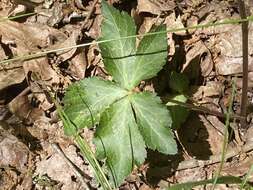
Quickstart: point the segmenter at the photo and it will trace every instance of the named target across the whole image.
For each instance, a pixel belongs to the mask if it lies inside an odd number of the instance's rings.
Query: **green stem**
[[[96,177],[99,181],[104,190],[112,190],[112,189],[108,181],[101,168],[92,151],[86,140],[84,139],[79,135],[78,134],[75,138],[75,140],[79,147],[82,153],[88,161],[92,166],[95,171],[94,174],[95,172]]]
[[[232,19],[226,20],[222,22],[210,23],[199,25],[192,26],[174,29],[170,29],[165,31],[157,32],[152,32],[143,34],[127,36],[125,37],[112,39],[104,40],[93,42],[76,45],[63,48],[56,49],[50,50],[45,50],[45,51],[32,54],[28,55],[18,56],[11,59],[5,60],[0,61],[0,64],[9,63],[14,62],[20,60],[24,61],[26,60],[33,59],[35,58],[44,56],[51,53],[60,52],[66,51],[74,48],[85,47],[92,45],[103,43],[120,40],[125,39],[140,37],[145,36],[160,34],[165,33],[170,33],[179,31],[183,31],[193,29],[207,28],[207,27],[223,25],[230,24],[237,24],[243,22],[253,21],[253,15],[244,19]]]
[[[232,107],[236,89],[234,81],[233,80],[232,87],[232,95],[229,106],[228,110],[226,114],[225,130],[224,134],[224,138],[222,146],[222,148],[221,161],[216,175],[213,183],[212,190],[214,190],[223,167],[225,160],[226,150],[227,152],[228,139],[229,135],[228,134],[228,128],[230,124],[230,119],[232,112]]]
[[[31,13],[27,13],[20,15],[9,17],[0,17],[0,22],[3,22],[9,20],[13,20],[19,18],[25,17],[37,14],[38,13],[32,12]]]

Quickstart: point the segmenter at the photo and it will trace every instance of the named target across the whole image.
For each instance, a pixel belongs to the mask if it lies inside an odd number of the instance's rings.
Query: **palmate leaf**
[[[161,104],[161,100],[155,95],[150,93],[145,92],[131,95],[131,101],[136,117],[138,126],[141,133],[147,146],[151,149],[167,154],[177,154],[177,146],[170,128],[172,121],[168,110],[165,105]]]
[[[139,165],[143,163],[146,157],[145,144],[135,122],[134,116],[132,110],[131,105],[127,97],[115,103],[108,109],[103,113],[100,121],[100,125],[97,129],[95,136],[96,136],[95,140],[97,151],[98,158],[101,159],[106,158],[106,162],[111,178],[114,182],[115,187],[119,186],[122,183],[126,176],[128,176],[132,170],[134,165]]]
[[[93,118],[99,125],[96,129],[95,138],[96,152],[99,159],[105,159],[107,167],[111,178],[114,182],[115,187],[118,187],[132,170],[134,165],[139,165],[143,163],[146,157],[146,152],[145,147],[167,154],[175,154],[177,151],[177,147],[171,131],[171,120],[170,113],[155,94],[147,93],[138,93],[131,91],[143,80],[148,79],[156,75],[165,63],[167,52],[167,43],[165,29],[164,25],[150,31],[159,33],[157,34],[148,36],[144,36],[136,50],[136,38],[124,38],[135,35],[136,29],[133,19],[124,12],[121,13],[102,0],[102,12],[104,19],[102,26],[102,36],[99,40],[109,40],[105,43],[99,44],[106,69],[112,76],[114,82],[104,80],[97,78],[93,78],[85,79],[69,87],[64,100],[65,107],[65,112],[72,122],[79,128],[92,125]]]
[[[106,69],[113,77],[115,81],[119,82],[122,87],[130,90],[140,83],[140,81],[154,77],[161,69],[166,62],[167,50],[167,40],[166,33],[161,31],[166,31],[165,26],[160,26],[151,30],[150,32],[158,32],[157,34],[144,36],[136,51],[136,41],[135,37],[127,38],[127,39],[123,37],[132,36],[136,34],[136,28],[133,19],[128,15],[124,12],[120,12],[116,9],[110,6],[104,1],[102,1],[102,13],[104,17],[103,23],[101,27],[102,33],[100,40],[121,39],[99,44]]]
[[[97,122],[98,122],[101,113],[111,104],[117,100],[127,95],[128,92],[123,89],[119,87],[113,82],[103,80],[96,77],[88,78],[78,82],[70,86],[67,91],[64,98],[64,110],[72,122],[79,128],[87,127],[91,126]]]

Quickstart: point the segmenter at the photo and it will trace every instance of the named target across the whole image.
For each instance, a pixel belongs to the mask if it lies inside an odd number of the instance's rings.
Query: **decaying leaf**
[[[0,69],[0,90],[1,90],[9,86],[20,83],[25,79],[25,73],[22,67],[22,64],[18,64],[17,63],[16,68],[12,68],[8,69],[8,68],[9,67]],[[18,68],[17,64],[18,65],[20,66]]]
[[[35,121],[44,117],[45,117],[43,110],[33,107],[31,103],[28,98],[27,93],[28,93],[27,90],[24,90],[24,92],[20,94],[9,103],[8,106],[9,110],[18,117],[26,123],[28,124],[32,124]]]
[[[75,56],[71,59],[71,63],[69,67],[70,72],[71,76],[75,78],[77,80],[83,79],[85,76],[85,72],[88,64],[87,62],[87,58],[84,52],[86,50],[81,50],[78,54],[74,55]]]
[[[138,11],[141,12],[147,12],[152,14],[159,15],[163,12],[166,11],[170,11],[174,9],[176,5],[174,2],[175,1],[167,0],[138,0]]]
[[[6,167],[10,166],[14,167],[20,171],[22,171],[26,169],[26,165],[28,160],[28,149],[25,144],[24,144],[18,139],[14,136],[9,133],[2,128],[2,123],[0,123],[0,167]]]
[[[192,45],[186,48],[187,50],[186,57],[186,61],[184,65],[183,66],[183,72],[189,72],[189,70],[195,70],[196,72],[196,68],[194,68],[194,63],[198,62],[197,63],[197,67],[199,67],[201,72],[202,76],[208,76],[211,72],[213,68],[213,63],[211,55],[205,44],[200,40],[198,41]],[[192,77],[191,75],[188,76]]]
[[[50,40],[54,35],[59,41],[66,37],[63,33],[49,27],[37,24],[30,25],[28,24],[23,24],[11,21],[6,21],[4,22],[0,22],[1,46],[8,55],[5,55],[5,57],[0,57],[1,60],[5,59],[6,57],[19,56],[30,54],[31,52],[38,51],[38,47],[43,47],[45,48],[51,45]],[[22,82],[25,78],[25,77],[28,72],[26,68],[29,67],[37,67],[33,65],[38,65],[39,60],[30,60],[25,62],[25,70],[22,69],[22,62],[5,65],[1,68],[0,73],[0,90],[10,85],[16,84]]]
[[[227,25],[221,29],[224,31],[220,33],[217,37],[217,42],[215,47],[219,50],[220,50],[221,56],[217,59],[215,61],[215,67],[219,75],[229,75],[238,74],[242,73],[242,39],[241,26],[239,25]],[[251,22],[249,25],[249,54],[252,55],[253,51],[253,25]],[[249,56],[249,71],[253,71],[253,60],[252,56]]]
[[[53,47],[56,49],[58,49],[70,47],[77,45],[77,41],[81,38],[81,31],[79,30],[74,30],[70,36],[64,41],[59,44],[59,45]],[[78,49],[76,48],[71,48],[73,49],[69,49],[62,52],[61,50],[59,53],[57,53],[60,57],[61,61],[65,61],[72,57],[76,51]]]
[[[75,190],[79,189],[79,185],[77,181],[72,180],[74,177],[74,179],[78,177],[73,170],[68,164],[65,159],[62,158],[57,152],[53,152],[55,153],[52,153],[47,157],[43,159],[39,162],[37,162],[36,167],[36,171],[34,175],[35,176],[42,176],[46,174],[50,177],[50,179],[54,180],[63,184],[61,188],[61,189],[65,190],[69,190],[70,189]],[[68,147],[63,150],[66,156],[78,167],[83,171],[85,171],[83,160],[78,156],[76,152],[76,149],[73,145]]]

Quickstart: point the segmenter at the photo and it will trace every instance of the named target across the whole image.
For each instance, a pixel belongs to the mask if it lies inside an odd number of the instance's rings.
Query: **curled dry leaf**
[[[32,124],[35,121],[44,117],[44,113],[41,109],[37,108],[34,108],[29,100],[26,92],[23,92],[11,101],[8,105],[8,107],[10,111],[28,124]],[[25,91],[27,91],[26,89]]]
[[[6,167],[10,166],[14,167],[20,171],[22,171],[26,169],[26,164],[28,160],[28,149],[25,144],[24,144],[17,139],[17,138],[6,131],[2,128],[2,124],[0,122],[0,167]]]
[[[189,72],[186,70],[189,70],[192,66],[191,64],[196,61],[200,63],[200,68],[202,76],[208,76],[211,72],[213,68],[213,63],[212,59],[211,54],[208,49],[205,45],[200,39],[199,41],[188,47],[187,46],[186,60],[185,64],[183,66],[183,72]]]
[[[75,78],[77,80],[83,79],[85,77],[85,73],[87,65],[87,59],[83,49],[79,53],[74,56],[71,60],[71,64],[69,68],[70,70],[71,76]]]

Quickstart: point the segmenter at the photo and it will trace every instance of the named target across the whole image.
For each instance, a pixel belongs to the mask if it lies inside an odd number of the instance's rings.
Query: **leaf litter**
[[[83,48],[73,48],[60,53],[49,54],[45,57],[7,64],[0,66],[0,93],[16,91],[14,97],[7,93],[1,97],[1,108],[8,110],[0,113],[11,112],[3,117],[4,126],[1,130],[1,157],[0,161],[1,171],[1,179],[0,184],[7,189],[13,188],[28,189],[35,188],[39,189],[53,187],[61,189],[77,189],[81,186],[78,177],[71,170],[64,160],[57,153],[52,151],[50,144],[56,141],[62,148],[65,153],[83,172],[88,174],[91,178],[87,179],[87,183],[95,183],[92,173],[85,160],[79,154],[78,150],[62,132],[62,125],[58,118],[53,104],[46,91],[53,93],[61,100],[65,93],[67,86],[73,82],[92,76],[99,76],[105,79],[110,79],[104,68],[99,49],[96,45]],[[237,96],[240,97],[242,66],[240,25],[226,25],[221,27],[214,27],[177,32],[168,35],[169,55],[166,65],[156,79],[144,83],[144,88],[150,88],[155,80],[158,80],[159,95],[163,98],[170,93],[169,68],[184,74],[190,79],[190,90],[188,94],[188,100],[196,106],[201,105],[213,110],[224,112],[230,98],[231,86],[231,79],[235,79],[237,84],[238,92]],[[0,1],[0,16],[12,16],[31,11],[31,5],[38,14],[13,21],[0,22],[0,59],[2,60],[41,51],[52,48],[62,48],[90,41],[97,40],[100,35],[102,17],[99,3],[97,3],[84,29],[82,25],[93,2],[72,1],[64,2],[43,1],[35,2],[30,0],[28,4],[21,1],[14,1],[13,5],[8,1]],[[178,140],[182,146],[178,155],[165,157],[156,155],[160,163],[153,165],[149,156],[145,164],[149,166],[131,174],[136,176],[143,175],[145,179],[136,177],[131,181],[128,177],[122,186],[126,189],[148,189],[152,187],[157,189],[176,183],[210,178],[218,165],[177,171],[177,160],[182,163],[193,158],[208,160],[211,155],[220,153],[223,136],[224,120],[214,115],[208,115],[197,112],[196,117],[191,114],[179,130]],[[108,1],[120,9],[135,13],[133,17],[138,25],[138,33],[146,33],[156,23],[165,23],[168,29],[180,26],[190,26],[197,23],[201,24],[228,18],[239,18],[236,5],[227,1],[184,1],[180,2],[163,0],[155,1],[139,1],[128,5],[122,0]],[[233,158],[224,165],[224,175],[245,176],[253,159],[248,152],[243,156]],[[251,52],[249,58],[249,84],[252,89],[252,77]],[[238,97],[234,103],[234,112],[238,114],[240,100]],[[238,142],[232,137],[229,144],[230,149],[236,148]],[[90,139],[93,135],[93,129],[89,129],[83,134]],[[253,47],[249,39],[249,53]],[[249,104],[252,98],[252,93],[249,93]],[[248,32],[251,39],[252,32]],[[248,31],[252,29],[251,23]],[[155,84],[152,90],[156,90]],[[170,182],[165,183],[162,179]],[[15,160],[16,156],[20,160]],[[235,163],[239,163],[239,168]],[[29,171],[33,175],[28,175]],[[147,177],[152,175],[152,179]]]

